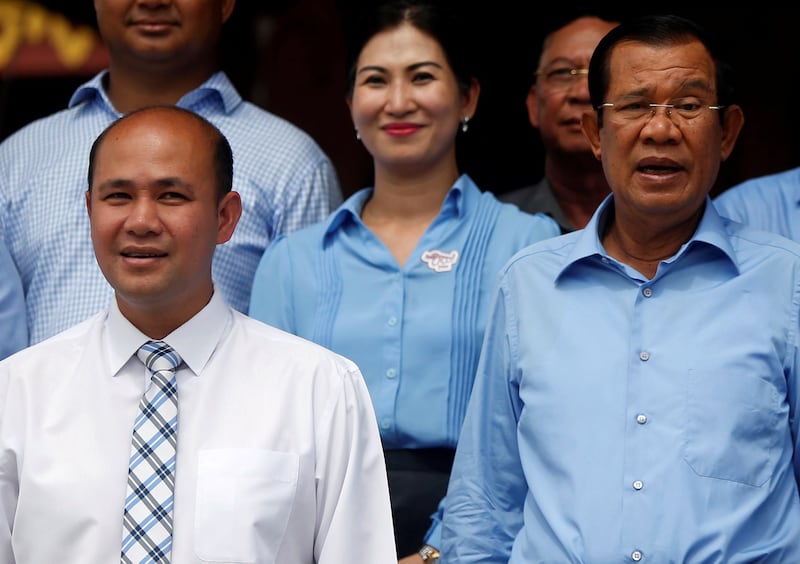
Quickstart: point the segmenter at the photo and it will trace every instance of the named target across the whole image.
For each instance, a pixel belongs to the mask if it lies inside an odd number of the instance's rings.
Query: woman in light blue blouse
[[[349,88],[347,100],[357,135],[374,160],[374,186],[357,191],[323,222],[273,241],[257,268],[249,315],[321,344],[356,361],[364,374],[371,394],[385,451],[394,515],[398,557],[420,560],[417,554],[423,544],[438,546],[441,511],[453,454],[472,386],[488,311],[487,298],[500,267],[523,246],[560,234],[557,223],[543,214],[529,215],[479,189],[467,175],[458,173],[455,142],[475,114],[480,89],[459,36],[465,30],[434,3],[393,2],[369,14],[354,37],[354,49],[348,58]],[[436,552],[433,548],[424,547],[423,560]]]

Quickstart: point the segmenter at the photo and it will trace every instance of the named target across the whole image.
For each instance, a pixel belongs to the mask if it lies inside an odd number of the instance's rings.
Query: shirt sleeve
[[[457,449],[446,500],[446,507],[442,528],[442,562],[472,563],[508,562],[513,542],[522,525],[522,509],[527,487],[520,460],[517,427],[520,400],[511,348],[515,335],[507,329],[515,324],[507,306],[505,294],[501,288],[496,293],[486,330],[474,387]]]
[[[793,463],[795,479],[800,491],[800,376],[798,372],[800,368],[800,310],[798,306],[800,302],[800,288],[795,290],[794,313],[797,317],[794,324],[795,330],[792,335],[793,341],[789,343],[790,358],[789,363],[788,390],[787,395],[789,403],[790,417],[790,429],[794,445]]]
[[[377,423],[366,386],[359,370],[353,366],[343,376],[341,390],[330,409],[326,408],[318,429],[316,440],[317,450],[317,493],[318,505],[316,531],[315,561],[319,564],[339,564],[353,560],[355,553],[357,561],[384,564],[396,564],[397,560],[385,463]]]
[[[4,421],[7,412],[8,392],[8,368],[0,361],[0,562],[7,564],[14,564],[15,559],[11,542],[11,535],[16,511],[19,488],[16,465],[16,458],[6,438],[6,426]]]
[[[0,240],[0,360],[20,350],[28,345],[28,336],[26,306],[22,284],[16,267],[5,245]]]
[[[340,184],[334,167],[327,157],[320,156],[310,171],[304,171],[296,177],[291,188],[286,190],[284,200],[279,208],[282,212],[280,216],[275,219],[274,237],[292,232],[311,225],[325,219],[332,210],[336,209],[343,199]]]
[[[441,528],[444,511],[444,499],[442,499],[438,505],[436,512],[431,515],[432,523],[425,535],[424,540],[425,544],[432,546],[438,549],[441,545]]]

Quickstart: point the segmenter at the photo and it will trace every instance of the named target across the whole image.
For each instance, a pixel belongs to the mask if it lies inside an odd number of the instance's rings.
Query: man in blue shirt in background
[[[239,311],[247,311],[254,272],[266,247],[277,236],[321,220],[342,201],[339,182],[332,163],[310,136],[285,120],[243,100],[221,68],[220,44],[223,26],[234,10],[235,0],[174,0],[167,2],[139,2],[112,0],[94,1],[99,31],[109,51],[110,67],[77,89],[66,109],[27,125],[0,144],[0,226],[24,286],[31,343],[36,343],[85,319],[109,305],[113,292],[97,266],[92,249],[83,198],[86,188],[85,173],[90,146],[103,129],[117,118],[138,108],[170,103],[200,114],[220,129],[233,147],[235,163],[234,188],[242,197],[243,213],[234,237],[215,251],[214,278],[228,302]]]
[[[537,243],[516,254],[500,273],[474,386],[449,485],[442,534],[442,560],[449,564],[555,562],[800,562],[800,448],[800,381],[800,244],[721,218],[708,197],[722,162],[733,149],[744,120],[741,108],[735,104],[727,73],[699,27],[684,18],[661,15],[624,22],[601,39],[589,66],[589,88],[594,111],[584,115],[583,127],[613,189],[585,229]]]
[[[714,199],[714,204],[722,215],[757,228],[777,233],[800,242],[800,166],[776,173],[749,179],[724,191]]]

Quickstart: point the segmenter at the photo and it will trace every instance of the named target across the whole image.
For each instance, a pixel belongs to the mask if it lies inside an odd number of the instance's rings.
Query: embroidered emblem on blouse
[[[451,271],[458,260],[459,254],[457,250],[453,250],[449,252],[445,252],[438,250],[426,250],[421,256],[421,260],[426,263],[428,267],[436,272],[447,272]]]

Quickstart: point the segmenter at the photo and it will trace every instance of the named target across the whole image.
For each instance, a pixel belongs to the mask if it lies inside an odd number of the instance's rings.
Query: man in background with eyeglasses
[[[595,47],[601,38],[619,22],[605,20],[579,8],[567,20],[561,19],[555,30],[545,35],[538,66],[526,100],[530,124],[539,131],[545,152],[543,177],[537,184],[497,195],[500,199],[515,204],[525,212],[543,212],[553,217],[560,225],[562,232],[568,232],[585,226],[597,206],[610,191],[600,164],[594,156],[581,128],[581,115],[591,109],[587,82],[588,62]]]
[[[516,255],[499,274],[473,391],[457,449],[447,495],[442,537],[442,561],[452,564],[554,562],[800,563],[800,243],[720,217],[709,197],[722,161],[732,153],[744,121],[726,67],[700,27],[679,16],[658,15],[623,21],[600,41],[589,64],[589,88],[594,111],[584,115],[583,127],[596,157],[601,159],[612,193],[601,203],[586,228],[531,245]]]

